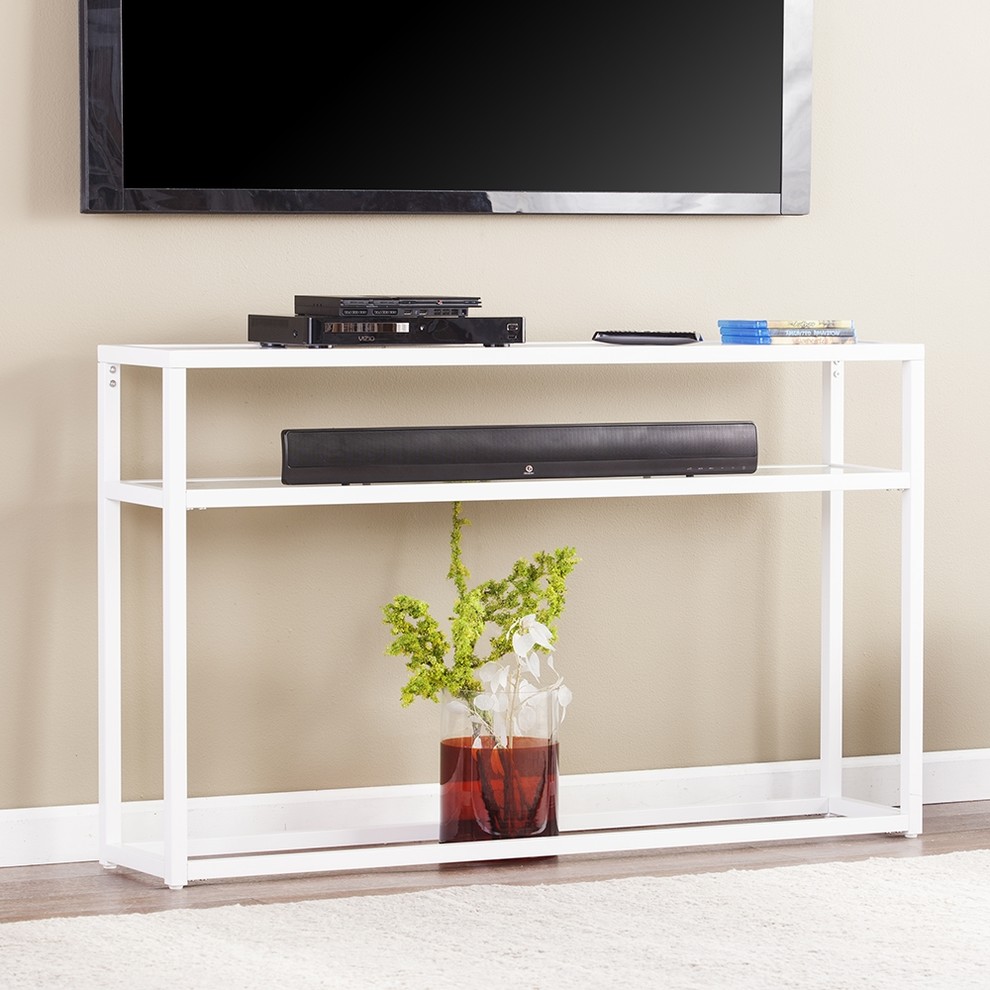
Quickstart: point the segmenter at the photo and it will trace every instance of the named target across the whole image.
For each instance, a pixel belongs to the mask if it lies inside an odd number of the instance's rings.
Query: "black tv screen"
[[[288,1],[253,9],[229,2],[178,5],[142,0],[80,0],[83,213],[442,213],[641,214],[690,213],[802,214],[810,208],[811,0],[666,0],[543,10],[534,5],[502,3],[495,12],[418,6],[394,10]]]

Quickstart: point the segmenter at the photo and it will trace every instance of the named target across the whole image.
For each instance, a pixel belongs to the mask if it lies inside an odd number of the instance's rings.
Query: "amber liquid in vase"
[[[442,739],[440,754],[441,807],[439,841],[444,842],[557,834],[558,743],[544,738],[515,737],[510,747],[495,747],[491,738],[482,737],[480,747],[471,736]]]

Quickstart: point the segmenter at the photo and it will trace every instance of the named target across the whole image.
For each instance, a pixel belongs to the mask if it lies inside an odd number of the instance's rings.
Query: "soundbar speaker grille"
[[[752,473],[757,468],[757,435],[754,423],[746,421],[707,422],[366,428],[292,429],[282,431],[282,481],[287,484],[322,484],[567,477],[686,475],[721,473]]]

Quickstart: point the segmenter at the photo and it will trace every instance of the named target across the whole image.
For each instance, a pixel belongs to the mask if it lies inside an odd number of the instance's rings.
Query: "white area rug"
[[[0,986],[7,990],[90,990],[329,988],[565,990],[569,988],[660,988],[682,990],[813,988],[884,990],[990,988],[990,850],[903,859],[886,859],[663,878],[640,878],[541,886],[482,885],[389,895],[361,896],[299,903],[172,910],[154,914],[55,919],[0,924]]]

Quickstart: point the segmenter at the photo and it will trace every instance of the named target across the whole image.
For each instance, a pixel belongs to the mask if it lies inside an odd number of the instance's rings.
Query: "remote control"
[[[593,340],[606,343],[627,344],[659,344],[663,345],[692,343],[701,341],[702,337],[697,333],[686,331],[642,331],[620,330],[603,330],[593,333]]]

